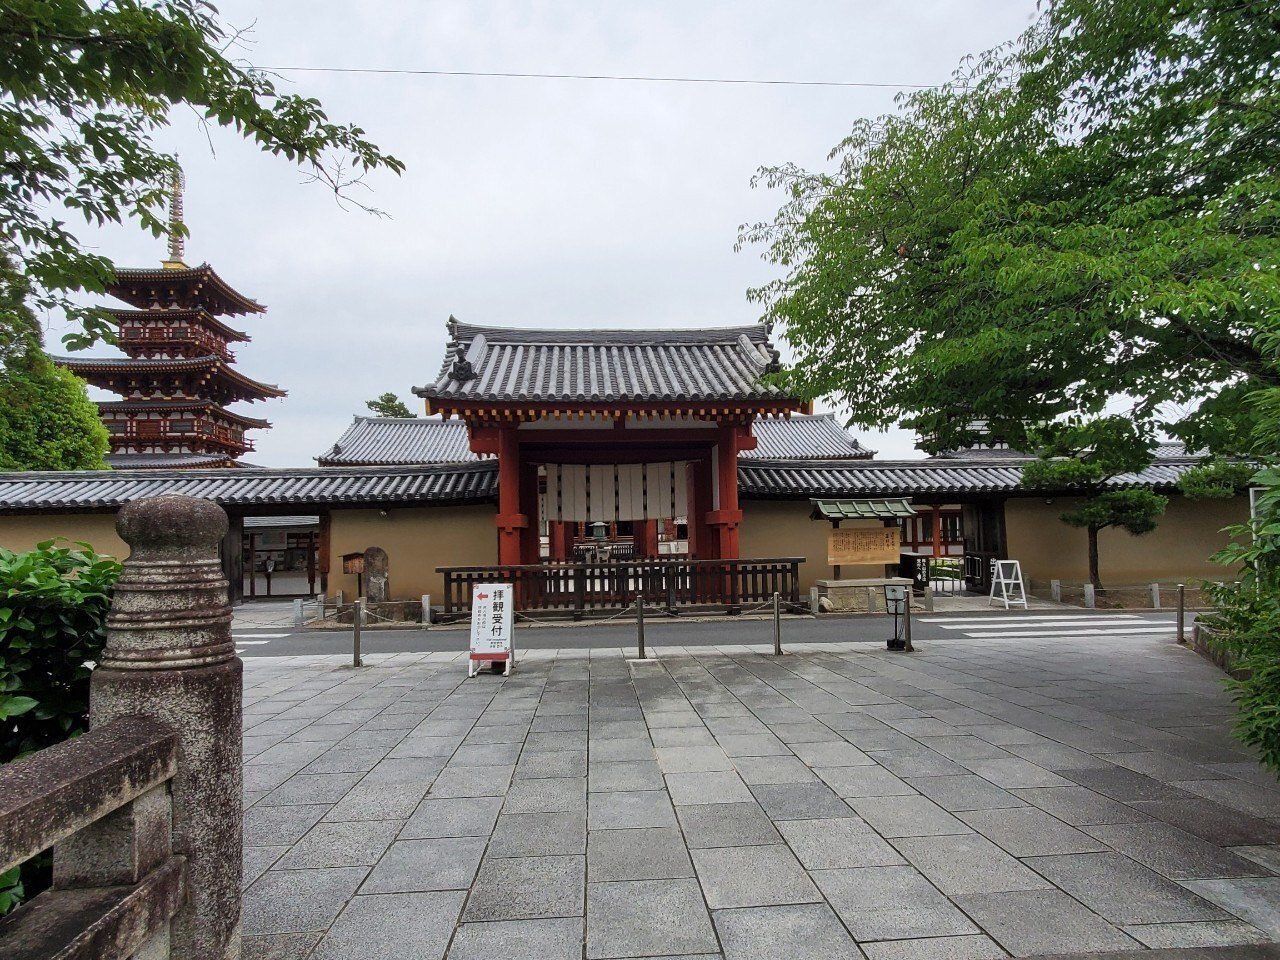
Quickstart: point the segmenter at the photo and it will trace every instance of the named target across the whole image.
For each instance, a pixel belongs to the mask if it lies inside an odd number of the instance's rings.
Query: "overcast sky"
[[[288,72],[283,86],[319,98],[334,119],[354,121],[408,166],[403,176],[375,175],[361,199],[389,214],[385,219],[342,208],[294,168],[219,130],[207,136],[191,114],[179,113],[160,146],[179,151],[186,173],[187,263],[210,262],[234,287],[268,306],[266,315],[231,321],[254,338],[236,350],[243,373],[287,388],[289,397],[236,408],[272,420],[275,429],[253,432],[258,449],[245,459],[264,465],[307,465],[333,442],[369,398],[391,389],[421,412],[409,388],[432,381],[439,370],[448,315],[477,324],[541,327],[668,327],[743,324],[760,318],[745,292],[773,275],[756,250],[733,252],[738,224],[771,216],[781,197],[748,184],[758,166],[788,161],[818,168],[855,119],[892,109],[892,89],[734,86]],[[218,6],[229,25],[254,25],[245,56],[258,65],[353,67],[930,83],[945,80],[961,56],[1012,38],[1030,23],[1036,0],[1003,0],[576,2],[274,0],[270,4],[222,0]],[[89,234],[88,239],[121,266],[151,266],[163,258],[164,241],[121,229]],[[911,434],[859,434],[884,457],[918,457]]]

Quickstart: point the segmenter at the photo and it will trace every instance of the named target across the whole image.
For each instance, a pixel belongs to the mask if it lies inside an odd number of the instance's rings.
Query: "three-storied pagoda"
[[[118,394],[122,399],[98,402],[100,414],[112,440],[107,462],[116,469],[239,466],[238,457],[254,448],[244,431],[269,428],[270,422],[226,409],[230,403],[283,397],[286,391],[248,378],[235,369],[230,343],[250,341],[248,335],[227,325],[221,317],[262,313],[266,308],[234,290],[206,263],[192,268],[183,261],[184,242],[178,227],[182,219],[181,178],[175,175],[170,210],[169,257],[156,269],[119,269],[108,292],[129,306],[106,308],[118,325],[118,344],[126,356],[119,358],[60,358],[56,361],[93,385]]]

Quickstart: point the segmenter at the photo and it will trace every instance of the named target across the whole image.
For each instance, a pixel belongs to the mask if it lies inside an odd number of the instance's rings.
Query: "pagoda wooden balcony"
[[[180,353],[185,356],[199,356],[216,355],[231,363],[236,359],[225,342],[193,327],[134,327],[121,328],[120,343],[121,349],[132,356],[139,355],[150,356],[157,352]]]
[[[114,447],[131,442],[152,444],[157,443],[176,445],[198,443],[215,446],[223,450],[235,453],[252,452],[255,448],[253,441],[230,429],[197,420],[192,429],[180,431],[170,429],[166,420],[134,420],[130,421],[108,421],[108,430],[114,424],[125,423],[126,430],[110,432]]]
[[[803,557],[727,560],[647,559],[602,563],[553,562],[536,565],[446,567],[436,568],[444,577],[444,614],[451,619],[469,616],[474,585],[485,583],[513,583],[518,611],[580,619],[614,613],[632,605],[642,596],[647,607],[657,607],[674,616],[682,611],[718,609],[730,614],[742,612],[744,608],[767,604],[777,592],[786,608],[801,610],[799,570]]]

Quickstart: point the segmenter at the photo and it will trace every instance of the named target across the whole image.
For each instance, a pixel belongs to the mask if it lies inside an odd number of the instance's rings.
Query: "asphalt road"
[[[913,637],[917,644],[944,637],[997,638],[1099,636],[1174,636],[1174,617],[1172,611],[996,611],[969,613],[917,613],[913,618]],[[768,619],[725,617],[697,621],[648,617],[645,637],[649,646],[695,646],[729,644],[772,644],[772,622]],[[233,630],[242,657],[351,654],[351,631],[303,630],[290,627],[242,625]],[[548,626],[516,624],[516,649],[582,648],[632,646],[637,641],[635,620]],[[892,635],[892,620],[884,616],[836,616],[783,618],[783,642],[883,642]],[[463,651],[468,647],[466,627],[381,630],[367,627],[361,632],[364,653]]]

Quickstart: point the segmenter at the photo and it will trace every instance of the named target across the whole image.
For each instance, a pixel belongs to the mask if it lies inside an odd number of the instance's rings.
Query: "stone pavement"
[[[664,648],[653,661],[629,661],[621,649],[528,652],[514,676],[468,679],[455,654],[392,654],[357,672],[335,657],[263,658],[246,662],[245,958],[410,958],[468,960],[665,958],[939,960],[1280,942],[1280,788],[1228,734],[1231,707],[1217,669],[1170,642],[1138,637],[1090,641],[947,638],[908,656],[868,644],[810,644],[779,660],[747,647]]]

